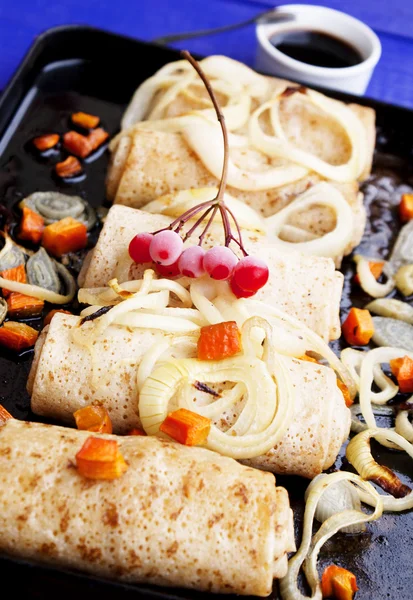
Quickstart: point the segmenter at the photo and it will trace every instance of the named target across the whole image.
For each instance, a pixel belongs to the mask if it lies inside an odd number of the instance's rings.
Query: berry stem
[[[171,222],[169,226],[154,232],[154,235],[165,230],[172,230],[176,233],[179,234],[186,223],[204,210],[202,214],[184,236],[182,241],[186,241],[211,213],[206,225],[199,237],[199,246],[201,246],[214,220],[216,214],[219,209],[224,229],[225,246],[229,247],[232,241],[236,243],[242,252],[244,256],[248,255],[244,247],[242,239],[241,230],[233,212],[227,207],[224,199],[224,195],[227,183],[229,149],[228,132],[226,126],[224,115],[220,107],[212,87],[208,79],[199,64],[191,55],[187,50],[181,51],[181,56],[189,61],[201,79],[205,86],[213,104],[222,132],[224,148],[224,154],[222,172],[217,194],[215,198],[201,203],[187,210],[181,215]],[[228,215],[232,218],[237,230],[238,239],[232,234],[231,225]]]
[[[210,207],[206,209],[206,210],[190,229],[187,231],[183,239],[184,243],[188,238],[190,238],[192,234],[214,208],[213,204]]]
[[[228,135],[224,115],[219,105],[212,87],[206,76],[196,60],[191,55],[188,51],[185,50],[181,52],[181,56],[189,61],[198,74],[205,86],[211,99],[217,115],[217,118],[220,124],[223,136],[224,148],[224,156],[222,173],[217,195],[215,199],[218,204],[224,204],[224,194],[226,185],[228,166],[228,158],[229,150]]]
[[[199,237],[199,241],[198,246],[202,246],[203,241],[209,230],[214,220],[214,219],[219,207],[218,203],[215,203],[212,213],[208,221],[206,226],[203,231]]]

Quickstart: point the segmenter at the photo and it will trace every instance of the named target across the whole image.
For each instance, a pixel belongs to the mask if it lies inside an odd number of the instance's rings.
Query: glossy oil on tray
[[[96,208],[104,204],[105,192],[104,182],[108,159],[107,152],[96,156],[86,166],[84,177],[73,183],[62,183],[53,177],[50,159],[42,161],[31,152],[27,142],[35,136],[51,131],[62,133],[67,130],[70,114],[79,110],[101,116],[102,126],[112,135],[118,131],[122,113],[136,86],[165,63],[178,58],[177,52],[81,26],[54,29],[39,38],[0,101],[0,186],[1,202],[13,215],[17,202],[30,193],[40,190],[57,190],[81,195]],[[413,512],[397,514],[386,514],[376,523],[369,525],[366,532],[358,535],[338,534],[323,547],[320,556],[320,568],[333,561],[356,573],[359,589],[357,600],[395,598],[407,600],[413,597],[413,578],[411,564],[413,549]],[[339,99],[364,103],[377,110],[377,144],[372,177],[363,185],[368,214],[367,228],[360,248],[364,254],[387,257],[387,251],[396,237],[397,207],[401,193],[411,190],[413,185],[413,113],[406,110],[336,93]],[[90,598],[123,598],[208,599],[210,595],[191,591],[154,588],[121,584],[70,572],[0,557],[0,575],[3,588],[12,589],[14,594],[24,594],[27,599],[65,597]],[[39,420],[30,411],[26,382],[32,357],[31,350],[15,361],[4,351],[0,351],[0,402],[18,419]],[[278,484],[287,487],[295,516],[296,535],[300,533],[304,504],[303,499],[307,481],[292,477],[277,477]],[[346,278],[341,308],[344,314],[350,304],[362,307],[369,300],[352,283],[354,265],[347,258],[341,266]],[[407,457],[373,445],[381,463],[392,467],[407,484],[411,466]],[[333,468],[350,468],[342,452]],[[81,261],[74,259],[70,266],[75,274]],[[275,586],[271,600],[279,597]],[[335,341],[333,348],[339,352],[339,344]]]

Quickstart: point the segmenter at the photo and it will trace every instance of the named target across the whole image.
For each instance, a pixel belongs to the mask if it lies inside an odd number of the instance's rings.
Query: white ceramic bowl
[[[258,44],[256,60],[256,68],[261,71],[281,77],[327,88],[335,89],[357,94],[364,94],[375,67],[381,55],[381,44],[376,34],[366,24],[347,14],[336,10],[320,6],[296,4],[277,6],[277,12],[292,13],[295,17],[293,21],[268,24],[257,24],[256,31]],[[269,40],[273,35],[284,31],[303,30],[316,30],[341,39],[359,51],[363,59],[359,64],[353,66],[341,68],[329,68],[310,65],[291,58],[274,47]]]

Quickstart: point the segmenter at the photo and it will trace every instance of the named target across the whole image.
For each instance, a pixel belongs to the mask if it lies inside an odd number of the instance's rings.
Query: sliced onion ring
[[[357,475],[349,472],[338,471],[327,475],[323,479],[316,478],[309,484],[308,493],[304,516],[302,540],[299,550],[289,561],[287,575],[280,580],[280,592],[283,600],[320,600],[322,596],[317,568],[317,558],[322,545],[336,533],[343,528],[377,520],[383,513],[383,500],[374,487]],[[316,510],[321,497],[328,486],[334,485],[343,480],[353,482],[360,497],[368,498],[369,504],[374,507],[374,511],[370,515],[358,510],[346,510],[329,517],[320,527],[317,533],[312,537],[313,524]],[[312,593],[310,597],[303,595],[298,587],[297,581],[300,569],[303,564],[306,577]]]
[[[413,445],[396,432],[381,428],[371,428],[356,435],[349,443],[346,450],[346,456],[349,461],[364,479],[376,481],[380,485],[387,485],[388,489],[393,491],[397,494],[397,497],[389,495],[381,495],[383,506],[385,511],[401,511],[413,508],[413,490],[403,485],[397,477],[390,470],[379,465],[374,459],[371,453],[370,446],[370,439],[374,438],[381,443],[383,439],[395,447],[403,450],[413,459]],[[363,502],[371,505],[371,500],[362,491],[360,495]]]
[[[348,203],[338,189],[325,182],[315,185],[297,197],[289,204],[278,212],[265,220],[267,235],[272,244],[276,245],[282,251],[294,251],[314,255],[334,258],[343,255],[352,239],[353,231],[353,213]],[[298,211],[307,209],[315,204],[329,207],[333,209],[336,216],[336,224],[333,230],[318,238],[295,243],[284,240],[280,238],[283,228],[294,213]]]

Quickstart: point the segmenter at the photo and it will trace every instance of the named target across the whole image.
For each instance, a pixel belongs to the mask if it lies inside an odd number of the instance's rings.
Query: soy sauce
[[[296,30],[292,31],[281,32],[272,36],[269,41],[278,50],[297,61],[316,66],[332,68],[343,68],[356,65],[363,61],[362,55],[353,47],[345,41],[322,32],[307,30]]]

